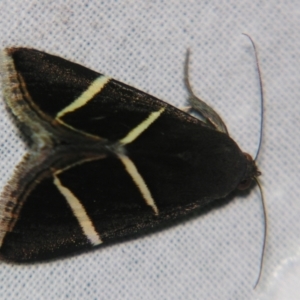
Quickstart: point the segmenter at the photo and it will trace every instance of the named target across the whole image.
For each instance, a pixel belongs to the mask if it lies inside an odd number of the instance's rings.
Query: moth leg
[[[199,114],[210,127],[218,131],[228,134],[228,132],[225,124],[222,120],[218,113],[203,101],[195,95],[191,87],[189,80],[189,62],[190,52],[188,48],[186,55],[186,58],[184,68],[184,78],[186,87],[189,95],[188,98],[189,103],[194,110]]]
[[[188,113],[189,112],[193,109],[192,106],[185,106],[181,107],[178,107],[179,109],[183,111]]]

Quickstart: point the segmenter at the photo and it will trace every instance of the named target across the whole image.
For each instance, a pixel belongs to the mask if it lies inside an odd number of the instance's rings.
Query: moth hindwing
[[[225,197],[238,187],[240,183],[257,174],[254,162],[244,155],[235,142],[225,133],[219,131],[200,120],[154,97],[101,74],[69,61],[37,50],[22,48],[11,48],[4,51],[1,61],[3,76],[4,98],[10,111],[28,142],[30,150],[18,167],[14,175],[5,188],[0,201],[0,254],[5,259],[17,262],[42,261],[89,249],[101,244],[134,234],[144,229],[152,228]]]

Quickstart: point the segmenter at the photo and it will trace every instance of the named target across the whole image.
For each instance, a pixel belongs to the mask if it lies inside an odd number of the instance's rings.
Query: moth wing
[[[133,234],[185,214],[193,209],[202,207],[217,199],[224,197],[236,188],[247,168],[244,156],[236,144],[226,134],[210,129],[202,122],[168,104],[140,91],[64,59],[31,49],[13,48],[6,50],[5,66],[8,72],[5,82],[6,100],[17,120],[35,135],[35,147],[19,168],[25,172],[17,172],[6,195],[5,204],[9,211],[1,217],[0,252],[6,258],[17,261],[43,260],[94,247],[104,242]],[[84,148],[85,143],[92,146],[90,152]],[[97,140],[101,141],[98,147]]]

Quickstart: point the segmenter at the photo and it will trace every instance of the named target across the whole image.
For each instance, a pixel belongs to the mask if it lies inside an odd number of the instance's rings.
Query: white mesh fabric
[[[258,274],[263,234],[263,217],[258,189],[252,190],[247,197],[237,197],[229,204],[208,214],[150,236],[105,248],[76,257],[44,264],[22,266],[0,263],[0,299],[258,299],[298,299],[299,287],[296,283],[300,275],[299,248],[300,243],[299,152],[300,77],[299,50],[300,7],[298,1],[258,0],[233,1],[86,1],[17,1],[1,0],[0,5],[1,48],[12,46],[32,47],[70,59],[136,87],[175,105],[183,106],[187,95],[183,82],[183,65],[186,49],[190,48],[192,52],[190,70],[191,82],[196,93],[215,108],[225,120],[231,135],[244,151],[254,155],[257,147],[260,122],[259,89],[253,51],[249,40],[240,33],[246,32],[251,35],[257,45],[265,92],[265,114],[264,139],[258,163],[263,173],[261,180],[268,212],[268,235],[262,279],[257,289],[252,289]],[[3,187],[24,153],[24,146],[1,101],[0,107],[0,182]]]

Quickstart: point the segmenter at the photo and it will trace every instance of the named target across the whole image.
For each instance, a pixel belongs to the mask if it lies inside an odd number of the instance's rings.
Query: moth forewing
[[[4,99],[9,109],[25,132],[31,149],[2,194],[0,218],[0,253],[4,259],[19,262],[29,262],[47,260],[86,250],[105,243],[136,234],[143,230],[159,226],[224,198],[237,188],[240,183],[253,175],[253,164],[226,133],[219,131],[202,121],[152,96],[77,64],[37,50],[22,48],[10,48],[5,50],[0,72],[4,72]]]

